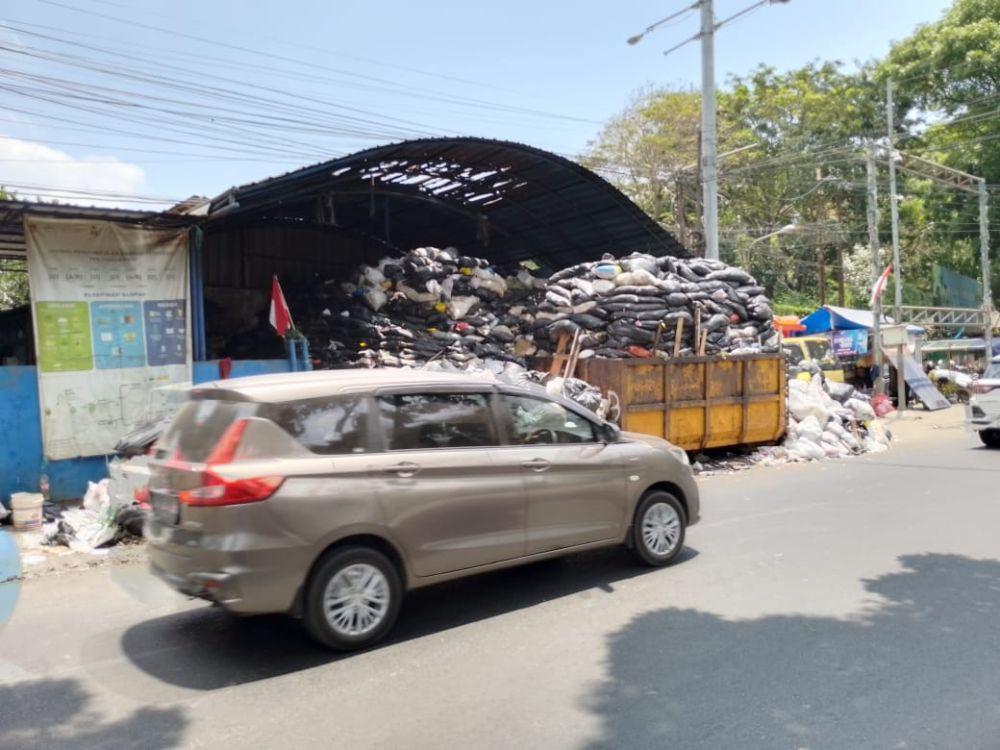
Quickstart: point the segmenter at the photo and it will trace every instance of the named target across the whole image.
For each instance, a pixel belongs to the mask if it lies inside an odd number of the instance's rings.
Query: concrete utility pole
[[[880,248],[879,244],[875,144],[869,140],[866,151],[867,199],[867,219],[869,239],[872,257],[872,286],[873,290],[881,274],[880,261]],[[884,392],[882,373],[883,361],[881,347],[881,321],[882,309],[880,296],[875,296],[872,302],[873,325],[872,364],[878,368],[879,376],[874,385],[875,392],[880,393]]]
[[[897,199],[894,122],[893,97],[893,84],[890,78],[886,83],[886,110],[889,156],[888,162],[892,242],[893,256],[894,300],[894,319],[896,324],[901,323],[902,291],[901,269],[899,241],[899,223]]]
[[[983,297],[983,310],[985,318],[984,337],[986,363],[987,367],[993,355],[992,344],[992,314],[993,310],[991,284],[991,267],[989,253],[988,189],[985,179],[980,179],[978,186],[980,237],[980,251]]]
[[[718,217],[716,135],[716,104],[714,46],[715,21],[713,0],[700,0],[701,22],[700,30],[702,91],[701,102],[701,169],[703,200],[705,239],[705,258],[719,259],[718,232]]]

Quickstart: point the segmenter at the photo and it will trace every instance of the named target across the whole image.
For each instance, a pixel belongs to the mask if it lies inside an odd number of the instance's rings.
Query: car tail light
[[[180,491],[178,498],[182,504],[195,507],[208,507],[232,505],[263,501],[273,495],[282,484],[283,477],[264,477],[232,480],[222,477],[209,469],[202,473],[202,486],[195,489]]]
[[[150,501],[150,493],[149,484],[134,488],[133,494],[134,500],[141,505],[148,505]]]
[[[997,387],[997,386],[990,385],[982,383],[972,383],[972,391],[977,394],[984,394],[989,393]]]
[[[223,506],[263,501],[272,496],[282,484],[285,478],[279,476],[233,479],[228,479],[217,473],[217,467],[231,463],[248,424],[248,420],[242,419],[234,422],[227,428],[211,452],[205,463],[205,469],[201,474],[202,482],[200,487],[180,492],[178,498],[181,503],[190,506],[201,507]]]

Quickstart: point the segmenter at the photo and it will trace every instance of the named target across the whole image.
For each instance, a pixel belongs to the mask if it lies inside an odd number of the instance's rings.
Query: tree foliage
[[[720,159],[720,248],[725,259],[747,265],[778,298],[838,301],[839,257],[845,260],[845,302],[863,305],[871,274],[870,253],[865,267],[855,246],[867,244],[864,145],[869,138],[886,145],[885,81],[894,80],[897,148],[985,178],[1000,193],[1000,0],[958,0],[938,22],[926,25],[893,46],[886,59],[849,67],[838,61],[819,61],[784,73],[762,65],[745,76],[732,77],[718,94],[720,153],[746,146],[752,147]],[[698,95],[692,92],[647,90],[607,125],[591,146],[588,163],[619,171],[610,177],[655,218],[676,231],[680,223],[697,224],[697,205],[685,216],[676,211],[678,186],[690,196],[698,196],[697,169],[682,169],[697,158]],[[897,188],[905,301],[912,304],[931,304],[931,267],[937,263],[978,278],[978,210],[976,197],[901,171]],[[890,259],[889,199],[885,168],[880,166],[878,187],[883,267]],[[996,249],[1000,235],[994,230],[991,242]],[[1000,210],[1000,202],[993,200],[994,217]]]

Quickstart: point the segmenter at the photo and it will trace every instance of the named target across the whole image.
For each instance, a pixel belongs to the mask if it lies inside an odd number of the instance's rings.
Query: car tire
[[[1000,430],[991,429],[979,431],[979,435],[982,442],[985,446],[992,448],[1000,448]]]
[[[399,572],[391,561],[381,552],[365,546],[350,546],[332,550],[319,561],[307,584],[303,623],[311,636],[322,645],[337,650],[348,651],[366,648],[380,641],[391,629],[398,615],[403,594],[403,587]]]
[[[641,561],[650,566],[664,566],[673,561],[683,548],[686,528],[686,515],[682,505],[675,496],[665,491],[655,490],[644,495],[637,507],[632,528],[631,546]]]

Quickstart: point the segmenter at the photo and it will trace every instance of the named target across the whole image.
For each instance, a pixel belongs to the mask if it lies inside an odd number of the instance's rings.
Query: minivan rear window
[[[378,398],[380,420],[389,450],[403,450],[494,446],[498,445],[487,395],[470,393],[430,393],[426,394],[401,394]]]
[[[213,399],[191,400],[181,408],[164,436],[158,444],[157,455],[161,458],[171,458],[194,463],[200,463],[206,461],[228,427],[237,420],[254,416],[260,405],[251,402],[231,401]]]
[[[272,405],[265,414],[306,448],[315,453],[329,455],[363,453],[368,450],[366,422],[367,418],[366,398],[358,396],[312,399]]]

